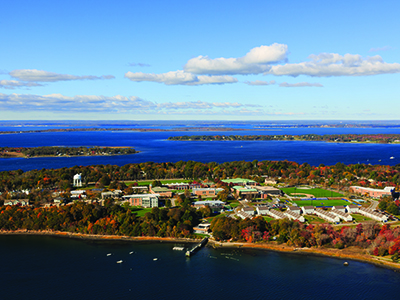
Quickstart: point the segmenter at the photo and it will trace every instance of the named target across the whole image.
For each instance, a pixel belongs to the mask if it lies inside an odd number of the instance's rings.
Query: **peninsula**
[[[87,147],[83,146],[77,147],[41,146],[43,147],[0,147],[0,158],[19,158],[42,157],[54,157],[69,156],[67,157],[76,156],[88,156],[111,155],[125,155],[138,153],[139,152],[130,147],[103,147],[97,146]]]

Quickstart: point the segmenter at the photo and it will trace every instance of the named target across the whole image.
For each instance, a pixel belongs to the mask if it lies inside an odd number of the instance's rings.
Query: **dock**
[[[202,241],[190,250],[189,249],[186,253],[186,256],[189,257],[191,256],[200,249],[207,244],[208,240],[208,239],[206,236]]]

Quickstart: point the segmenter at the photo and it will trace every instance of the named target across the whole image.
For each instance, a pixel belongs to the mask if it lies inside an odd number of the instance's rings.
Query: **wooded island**
[[[366,143],[400,143],[400,134],[330,134],[326,135],[308,134],[303,135],[189,135],[169,137],[168,140],[177,141],[274,141],[318,141],[342,143],[353,143],[357,142]]]

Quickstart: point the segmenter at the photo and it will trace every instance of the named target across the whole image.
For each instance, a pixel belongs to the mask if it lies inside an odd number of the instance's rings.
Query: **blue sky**
[[[399,1],[337,1],[327,4],[322,1],[175,1],[15,1],[3,2],[0,14],[0,120],[256,120],[397,120],[400,109],[400,78]]]

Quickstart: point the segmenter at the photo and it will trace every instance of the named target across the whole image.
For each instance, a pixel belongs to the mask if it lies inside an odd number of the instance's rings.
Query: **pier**
[[[208,240],[208,239],[206,236],[202,241],[190,250],[189,249],[186,253],[186,256],[189,257],[191,256],[201,248],[205,245],[207,244]]]

